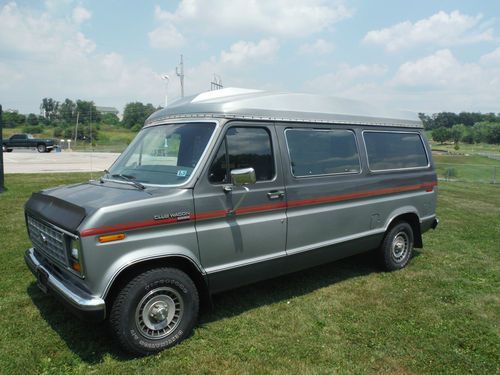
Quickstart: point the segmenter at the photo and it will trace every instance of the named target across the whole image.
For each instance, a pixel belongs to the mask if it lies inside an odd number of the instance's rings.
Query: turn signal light
[[[81,272],[81,264],[78,262],[72,262],[72,267],[75,271],[80,272]]]
[[[126,237],[124,233],[119,233],[121,234],[115,234],[111,235],[101,236],[97,239],[100,243],[104,243],[121,240],[125,239],[125,237]]]

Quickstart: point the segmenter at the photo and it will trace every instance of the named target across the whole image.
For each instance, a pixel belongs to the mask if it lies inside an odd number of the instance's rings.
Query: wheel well
[[[176,256],[147,260],[132,265],[121,271],[112,283],[105,299],[107,313],[111,310],[112,305],[119,291],[133,278],[142,273],[155,268],[167,267],[176,268],[186,273],[193,281],[198,290],[200,298],[200,307],[205,308],[211,308],[212,303],[207,283],[205,279],[196,266],[190,261],[185,258]]]
[[[418,216],[414,213],[407,213],[398,216],[393,219],[389,225],[388,229],[392,228],[396,223],[403,221],[407,222],[412,228],[414,235],[414,248],[422,248],[423,245],[421,232],[420,223]]]

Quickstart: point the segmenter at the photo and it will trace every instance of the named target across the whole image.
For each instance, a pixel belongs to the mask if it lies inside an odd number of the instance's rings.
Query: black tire
[[[45,144],[38,144],[37,147],[37,149],[39,153],[43,153],[46,152],[46,148]]]
[[[7,152],[12,152],[14,150],[12,149],[7,149]]]
[[[155,353],[175,345],[183,340],[190,334],[196,323],[199,309],[199,298],[197,288],[189,276],[180,270],[172,268],[158,268],[146,272],[137,276],[127,283],[119,293],[113,303],[110,314],[109,321],[111,329],[124,349],[136,355],[146,355]]]
[[[382,264],[386,271],[395,271],[404,268],[408,263],[412,256],[414,244],[414,236],[412,226],[404,221],[400,221],[389,228],[379,249]]]

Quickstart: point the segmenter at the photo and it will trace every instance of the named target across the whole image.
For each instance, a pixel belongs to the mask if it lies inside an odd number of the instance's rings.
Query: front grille
[[[60,231],[49,226],[29,216],[27,218],[28,230],[30,238],[36,250],[52,259],[62,263],[68,266],[68,258],[65,243],[64,234]]]

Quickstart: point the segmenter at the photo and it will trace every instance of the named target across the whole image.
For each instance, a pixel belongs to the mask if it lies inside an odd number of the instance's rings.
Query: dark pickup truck
[[[30,134],[13,134],[9,139],[2,141],[2,152],[11,152],[15,148],[36,148],[40,153],[47,152],[51,152],[54,147],[54,141],[51,139],[43,139],[35,138]]]

